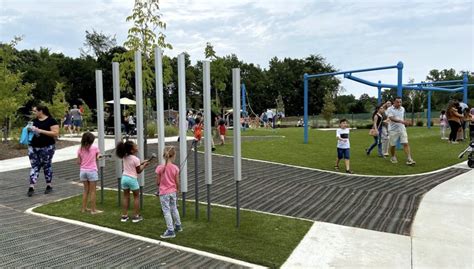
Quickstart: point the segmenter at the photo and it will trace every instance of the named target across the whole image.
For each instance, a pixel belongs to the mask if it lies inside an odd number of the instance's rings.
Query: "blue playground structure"
[[[344,75],[345,78],[373,87],[377,87],[378,91],[378,104],[381,104],[382,88],[397,88],[397,96],[402,96],[402,89],[426,91],[428,92],[428,102],[427,112],[428,122],[427,127],[431,128],[431,92],[434,91],[457,92],[463,92],[463,102],[467,104],[467,90],[468,86],[473,86],[474,84],[468,84],[468,76],[466,71],[464,74],[462,80],[441,81],[433,82],[426,82],[407,84],[402,84],[403,63],[400,60],[396,65],[363,69],[316,74],[304,74],[304,143],[308,144],[308,91],[309,79],[329,76]],[[358,73],[382,70],[386,70],[387,69],[397,69],[397,85],[387,84],[382,84],[380,80],[376,83],[351,75],[354,73]]]

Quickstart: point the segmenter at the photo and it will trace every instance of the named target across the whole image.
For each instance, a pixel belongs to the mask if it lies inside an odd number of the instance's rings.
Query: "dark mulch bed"
[[[10,141],[6,142],[0,142],[0,160],[2,160],[19,157],[27,156],[27,147],[22,145],[17,142],[19,141]],[[57,140],[56,143],[56,149],[60,149],[66,147],[72,146],[81,144],[78,142],[67,141],[61,140]]]

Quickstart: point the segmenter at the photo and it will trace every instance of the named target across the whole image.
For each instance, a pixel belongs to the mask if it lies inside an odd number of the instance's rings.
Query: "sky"
[[[164,32],[167,41],[173,45],[173,50],[166,50],[165,54],[173,56],[185,51],[189,53],[193,62],[203,59],[206,42],[211,42],[218,56],[236,54],[241,60],[267,68],[270,58],[303,58],[313,54],[319,54],[337,70],[350,70],[395,65],[400,61],[404,62],[403,82],[407,83],[409,79],[423,82],[431,69],[449,69],[474,71],[474,0],[447,1],[431,0],[416,1],[398,0],[359,1],[327,0],[323,1],[295,0],[160,0],[160,6],[163,20],[168,25]],[[115,35],[120,46],[126,40],[128,28],[132,25],[124,20],[130,14],[134,4],[134,0],[0,0],[0,42],[8,42],[15,36],[23,35],[23,41],[18,45],[17,49],[37,49],[45,47],[72,57],[78,57],[85,38],[85,31],[94,29],[105,34]],[[396,84],[397,74],[395,69],[357,74],[362,78],[376,82],[380,80],[384,83]],[[341,78],[346,94],[353,94],[358,98],[363,92],[376,97],[376,89]]]

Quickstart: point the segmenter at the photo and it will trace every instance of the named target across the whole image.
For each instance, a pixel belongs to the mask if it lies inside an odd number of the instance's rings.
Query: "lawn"
[[[397,151],[399,163],[394,165],[387,159],[377,157],[376,149],[367,157],[364,150],[373,142],[373,138],[369,136],[367,129],[351,130],[350,138],[351,148],[351,168],[356,174],[377,175],[402,175],[420,173],[432,171],[452,165],[462,161],[457,158],[458,154],[468,146],[467,142],[456,145],[448,144],[446,140],[441,140],[438,128],[427,129],[426,127],[409,127],[408,132],[409,141],[413,157],[417,163],[413,166],[406,166],[405,161],[405,156],[402,149]],[[303,128],[285,128],[272,130],[260,128],[261,129],[249,129],[241,132],[243,136],[274,136],[266,139],[255,140],[242,138],[242,157],[270,161],[287,164],[333,171],[336,157],[336,142],[335,131],[325,131],[313,129],[309,129],[309,144],[303,144]],[[228,130],[228,143],[223,146],[217,146],[215,153],[228,155],[232,155],[232,131]],[[274,137],[282,135],[282,138]],[[340,166],[343,171],[343,165]]]
[[[141,223],[120,222],[121,211],[116,204],[116,191],[105,191],[104,204],[97,207],[105,213],[94,215],[80,212],[81,196],[77,196],[35,208],[35,212],[81,221],[155,239],[166,241],[171,243],[209,252],[269,267],[280,267],[285,261],[307,232],[313,223],[309,221],[295,219],[241,210],[241,227],[236,229],[236,222],[235,209],[215,206],[212,207],[212,218],[210,222],[207,221],[205,204],[200,206],[200,219],[195,221],[194,210],[194,203],[187,202],[186,218],[182,218],[183,232],[178,233],[175,239],[161,239],[160,235],[166,228],[158,198],[154,196],[144,196],[144,209],[142,213],[144,219]]]

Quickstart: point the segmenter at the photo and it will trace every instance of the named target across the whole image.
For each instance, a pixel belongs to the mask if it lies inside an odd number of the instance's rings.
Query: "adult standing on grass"
[[[377,146],[378,150],[378,155],[379,157],[383,157],[381,140],[382,130],[383,118],[384,110],[383,106],[379,105],[380,106],[377,106],[373,114],[372,115],[373,124],[372,129],[376,130],[376,136],[372,136],[374,137],[374,141],[372,145],[367,149],[366,150],[366,155],[370,155],[371,151]]]
[[[82,124],[82,115],[81,111],[77,108],[77,105],[73,105],[73,109],[70,110],[70,114],[72,118],[73,122],[73,131],[77,133],[78,134],[80,133],[80,129]]]
[[[461,120],[464,116],[462,114],[458,113],[459,105],[458,101],[451,101],[448,105],[448,107],[446,111],[446,114],[451,131],[450,131],[448,143],[456,144],[458,143],[456,140],[458,131],[461,126]]]
[[[43,105],[38,105],[33,107],[32,111],[35,117],[32,127],[30,129],[35,133],[28,147],[28,156],[30,160],[31,167],[30,176],[29,174],[30,185],[27,194],[30,198],[34,193],[35,189],[35,185],[39,176],[39,173],[42,167],[43,169],[47,186],[44,193],[48,194],[53,191],[52,184],[53,175],[52,166],[52,161],[55,151],[55,139],[59,134],[59,127],[58,123],[51,115],[48,108]]]
[[[403,146],[404,151],[407,158],[406,165],[413,165],[416,163],[413,159],[411,155],[411,151],[408,142],[408,138],[406,128],[407,123],[404,119],[405,108],[402,105],[402,97],[396,97],[394,101],[393,106],[388,109],[387,115],[390,120],[389,127],[389,133],[391,161],[393,163],[397,163],[398,161],[395,155],[395,146],[398,140],[400,140],[400,142]]]

